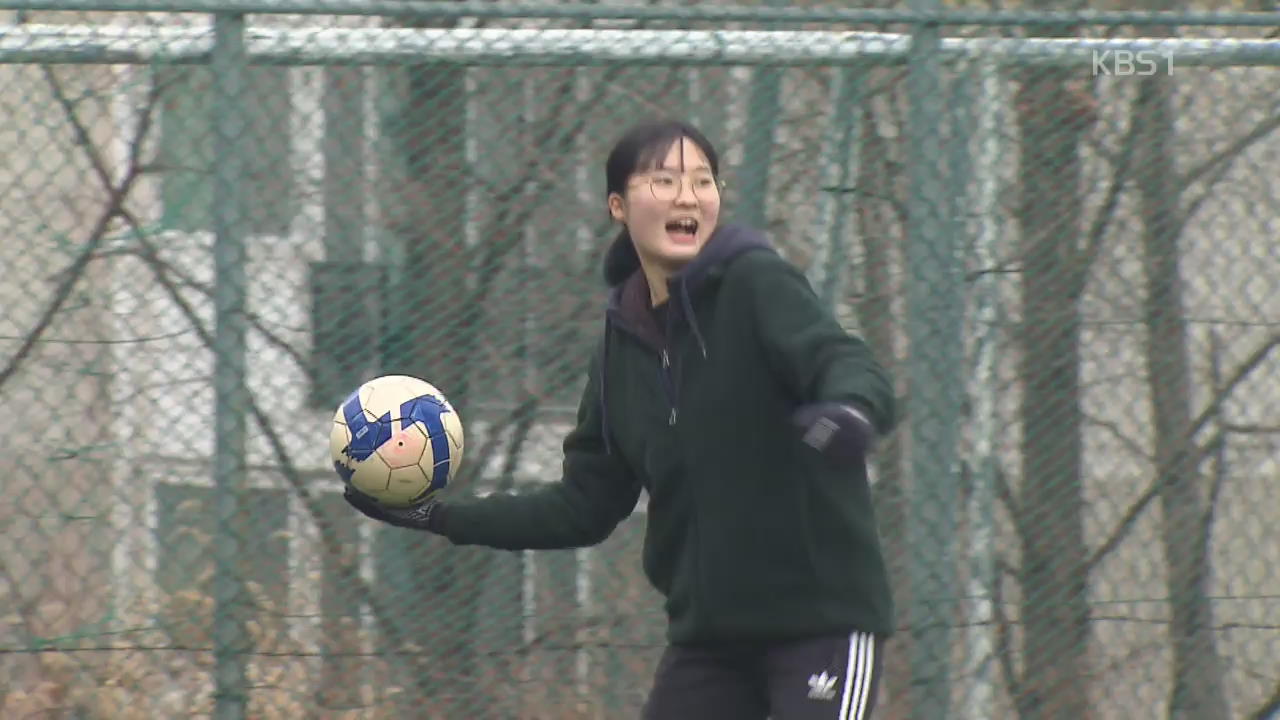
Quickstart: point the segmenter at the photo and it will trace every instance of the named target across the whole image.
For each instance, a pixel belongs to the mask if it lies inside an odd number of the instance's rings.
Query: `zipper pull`
[[[661,359],[663,368],[669,368],[670,366],[669,358],[667,349],[663,348],[661,352]]]
[[[673,407],[671,410],[671,413],[669,417],[669,426],[674,426],[677,421],[677,409]]]

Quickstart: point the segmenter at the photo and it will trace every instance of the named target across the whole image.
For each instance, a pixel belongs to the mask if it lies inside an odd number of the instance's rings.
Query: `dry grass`
[[[601,720],[627,714],[590,688],[584,694],[564,662],[564,653],[527,652],[485,665],[463,693],[431,696],[428,708],[418,696],[399,687],[388,657],[361,655],[361,649],[375,646],[373,636],[350,619],[336,622],[320,648],[308,647],[294,638],[261,593],[251,587],[256,608],[245,624],[254,650],[247,662],[248,720],[393,720],[410,716],[424,720],[501,717],[513,720]],[[152,623],[135,622],[139,630],[87,638],[76,645],[35,652],[0,667],[0,717],[9,720],[75,718],[79,720],[152,720],[159,718],[211,719],[214,701],[212,635],[214,602],[207,594],[184,590],[149,608]],[[598,669],[591,674],[590,686],[610,682]],[[577,639],[593,644],[606,641],[603,637],[583,637],[580,629]],[[483,700],[490,714],[478,713],[475,705]],[[331,650],[345,655],[324,657],[316,650]]]

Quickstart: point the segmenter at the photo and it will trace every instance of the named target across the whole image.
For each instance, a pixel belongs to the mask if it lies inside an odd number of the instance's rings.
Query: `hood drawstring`
[[[696,341],[703,360],[708,358],[707,344],[693,310],[690,286],[699,287],[712,266],[727,262],[731,258],[747,251],[758,249],[773,250],[764,236],[757,231],[743,226],[727,225],[718,228],[694,262],[677,280],[678,288],[672,288],[679,297],[679,307]],[[606,375],[611,338],[616,324],[610,314],[623,300],[622,295],[627,279],[639,270],[639,261],[629,236],[624,234],[616,237],[606,254],[603,270],[606,282],[613,290],[610,302],[610,310],[606,311],[605,333],[600,350],[599,377],[599,408],[605,454],[612,454],[613,446],[609,424]]]
[[[680,288],[681,308],[687,322],[698,344],[703,358],[707,359],[707,349],[693,310],[687,282],[680,282]]]
[[[598,406],[601,417],[601,431],[606,455],[612,454],[612,444],[610,432],[607,398],[607,368],[609,347],[611,340],[613,324],[612,318],[606,313],[603,339],[599,359],[599,397]],[[687,283],[680,281],[678,293],[681,311],[695,338],[703,359],[709,357],[704,337],[696,319]],[[668,335],[674,319],[672,313],[667,314]]]

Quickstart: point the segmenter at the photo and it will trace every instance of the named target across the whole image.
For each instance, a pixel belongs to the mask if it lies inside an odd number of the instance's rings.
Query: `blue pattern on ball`
[[[402,429],[418,422],[424,427],[432,447],[433,462],[431,486],[433,490],[443,489],[447,485],[451,463],[449,439],[441,415],[450,411],[440,399],[430,395],[422,395],[403,402],[400,407],[399,413]],[[343,404],[343,415],[351,436],[350,442],[343,450],[344,454],[356,461],[363,461],[372,456],[381,446],[392,439],[392,419],[390,411],[374,421],[369,421],[362,407],[358,390],[351,394]],[[344,480],[349,481],[355,471],[335,462],[335,467]]]
[[[375,453],[377,449],[392,437],[390,413],[386,413],[376,421],[370,422],[363,410],[357,389],[343,404],[343,415],[352,438],[343,453],[357,461],[364,461]]]
[[[431,484],[434,489],[443,489],[447,484],[451,462],[449,442],[441,415],[450,411],[440,399],[429,395],[425,395],[406,401],[401,405],[400,412],[403,427],[413,423],[422,423],[427,432],[431,445],[434,464]]]

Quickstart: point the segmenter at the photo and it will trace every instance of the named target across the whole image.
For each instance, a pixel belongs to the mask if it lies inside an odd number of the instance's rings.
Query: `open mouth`
[[[678,242],[691,242],[695,239],[698,227],[698,223],[695,219],[689,218],[683,218],[668,222],[665,227],[672,240]]]

